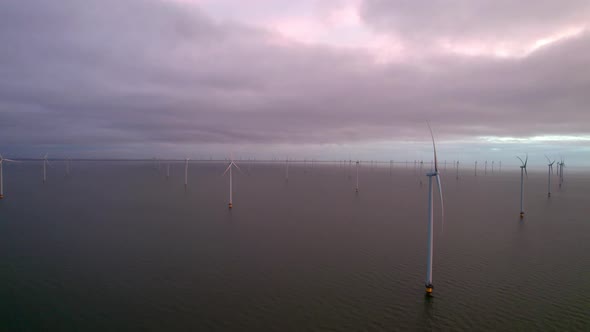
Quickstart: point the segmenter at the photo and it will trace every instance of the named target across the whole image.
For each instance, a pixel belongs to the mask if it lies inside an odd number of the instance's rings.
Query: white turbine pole
[[[521,178],[520,189],[521,193],[520,198],[520,214],[521,218],[522,218],[524,214],[523,207],[523,179],[524,173],[523,175],[524,169],[525,168],[521,167]]]
[[[4,195],[3,190],[3,166],[4,162],[17,162],[17,161],[9,159],[4,159],[0,153],[0,199],[3,199]]]
[[[189,159],[187,158],[185,158],[185,174],[184,183],[185,189],[186,189],[188,182],[188,163]]]
[[[456,168],[457,166],[456,173],[456,178],[458,181],[459,177],[459,161],[457,161],[456,166],[457,164]]]
[[[433,189],[432,182],[432,176],[435,176],[435,172],[427,174],[429,180],[428,197],[428,229],[427,258],[427,262],[426,283],[425,281],[426,288],[426,292],[430,294],[432,291],[432,274],[433,252],[433,204],[432,193]]]
[[[492,175],[494,172],[494,161],[492,161]]]
[[[474,176],[477,176],[477,161],[475,161],[474,166]]]
[[[359,162],[357,159],[356,164],[356,187],[355,191],[358,192],[359,190]]]
[[[522,219],[524,216],[523,200],[524,198],[524,174],[526,174],[526,168],[528,160],[528,154],[524,162],[520,157],[516,157],[521,161],[522,165],[520,166],[521,170],[521,182],[520,187],[521,191],[520,200],[520,218]]]
[[[551,175],[553,168],[553,164],[556,162],[554,161],[556,160],[552,161],[545,155],[546,158],[548,162],[548,197],[551,197]]]
[[[289,160],[287,157],[286,161],[286,165],[285,163],[286,168],[285,181],[288,182],[289,178]]]
[[[43,161],[43,183],[46,183],[46,160],[47,162],[46,156]]]
[[[484,171],[484,175],[487,175],[487,168],[488,162],[486,159],[485,164]]]
[[[229,208],[232,208],[232,168],[233,162],[232,162],[229,167],[230,167],[229,170],[230,179],[229,184]]]
[[[0,199],[2,199],[4,195],[3,194],[3,161],[1,155],[0,158]]]

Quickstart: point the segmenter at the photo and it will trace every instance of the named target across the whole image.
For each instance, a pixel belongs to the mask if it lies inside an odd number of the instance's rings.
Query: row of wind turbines
[[[433,182],[436,181],[439,194],[441,217],[441,224],[444,228],[444,208],[442,187],[435,141],[432,129],[428,123],[433,147],[433,160],[431,164],[433,167],[426,175],[428,178],[428,209],[427,232],[427,256],[425,286],[427,295],[431,296],[434,288],[432,271],[434,252],[434,245],[433,241],[434,237],[434,186]],[[233,209],[233,170],[234,168],[243,173],[239,166],[237,165],[232,156],[228,162],[228,166],[223,173],[224,176],[229,173],[229,197],[228,208]],[[520,217],[524,218],[523,200],[524,202],[524,179],[527,174],[528,154],[524,159],[517,157],[521,162],[520,170],[521,172],[521,179],[520,186],[521,190],[520,199]],[[4,162],[21,162],[15,160],[4,158],[0,154],[0,198],[3,198],[3,174],[2,166]],[[551,161],[549,157],[545,156],[548,162],[548,197],[551,197],[551,177],[556,160]],[[557,165],[557,172],[560,188],[563,181],[563,170],[565,166],[563,158]],[[51,165],[48,160],[46,153],[42,159],[43,171],[43,183],[47,182],[47,167]],[[188,168],[190,159],[185,157],[184,170],[184,186],[187,187],[188,183]],[[359,193],[359,174],[360,160],[356,160],[356,179],[355,192]],[[289,159],[287,158],[285,162],[285,180],[289,181]],[[70,171],[70,158],[66,159],[66,176]],[[166,177],[170,178],[170,163],[166,164]],[[154,159],[154,167],[160,170],[161,166],[159,160]],[[459,177],[459,161],[453,163],[457,169],[457,180]],[[477,175],[477,160],[475,163],[475,175]],[[420,172],[424,163],[420,160]],[[390,171],[393,164],[390,160]],[[413,161],[416,169],[417,161]],[[487,160],[485,169],[487,174]],[[348,161],[350,166],[352,161]],[[501,161],[499,164],[501,170]]]

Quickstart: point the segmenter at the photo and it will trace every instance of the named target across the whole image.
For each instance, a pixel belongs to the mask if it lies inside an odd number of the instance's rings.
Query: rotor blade
[[[244,174],[244,173],[236,163],[232,162],[233,165],[237,168],[240,173]]]
[[[551,163],[550,158],[546,155],[544,155],[548,162]]]
[[[525,162],[518,156],[515,157],[518,158],[521,162],[524,167]]]
[[[21,161],[14,160],[10,159],[2,159],[2,161],[12,162],[21,163]]]
[[[223,173],[222,176],[226,174],[229,169],[230,169],[232,165],[231,162]]]
[[[436,174],[437,183],[439,191],[440,196],[441,210],[441,230],[444,231],[444,206],[442,188],[440,178],[440,174]]]
[[[528,154],[527,152],[524,165],[526,169],[526,166],[528,162]]]
[[[524,167],[524,171],[527,178],[528,180],[528,173],[526,167]]]
[[[427,120],[427,124],[430,131],[433,145],[434,155],[434,164],[435,172],[439,171],[438,170],[437,156],[435,142],[433,135],[433,133],[430,125],[428,121]]]

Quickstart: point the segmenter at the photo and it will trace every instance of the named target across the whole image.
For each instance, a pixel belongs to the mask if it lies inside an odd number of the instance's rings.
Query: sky
[[[396,160],[432,159],[427,120],[434,130],[440,160],[502,160],[505,165],[518,162],[515,156],[528,154],[534,163],[546,165],[544,154],[578,165],[590,165],[590,2],[586,0],[513,1],[509,0],[300,0],[26,0],[2,0],[0,10],[0,153],[13,157],[39,157],[49,152],[50,157],[119,158],[228,158],[278,158]]]

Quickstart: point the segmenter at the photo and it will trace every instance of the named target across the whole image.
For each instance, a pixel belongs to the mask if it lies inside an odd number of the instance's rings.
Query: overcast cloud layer
[[[323,5],[322,13],[346,12],[337,23],[327,26],[320,15],[300,22],[326,28],[321,38],[301,41],[272,27],[288,21],[288,12],[274,18],[274,13],[223,16],[229,7],[239,12],[245,1],[223,1],[223,11],[208,1],[107,0],[99,1],[4,0],[0,5],[0,150],[23,155],[50,148],[76,152],[90,150],[117,155],[136,149],[151,157],[156,147],[190,147],[208,155],[209,149],[231,144],[234,150],[305,146],[321,154],[321,147],[340,145],[366,147],[377,144],[427,140],[426,119],[432,122],[439,140],[455,147],[515,144],[521,138],[551,135],[551,149],[558,150],[560,144],[571,153],[587,153],[590,117],[590,3],[586,1],[452,1],[334,1]],[[362,38],[349,45],[336,42],[357,31]],[[534,150],[550,143],[538,138]],[[377,152],[371,158],[392,159]],[[265,1],[258,1],[259,8],[265,8]],[[570,137],[564,144],[560,136]],[[277,9],[277,0],[269,8]]]

